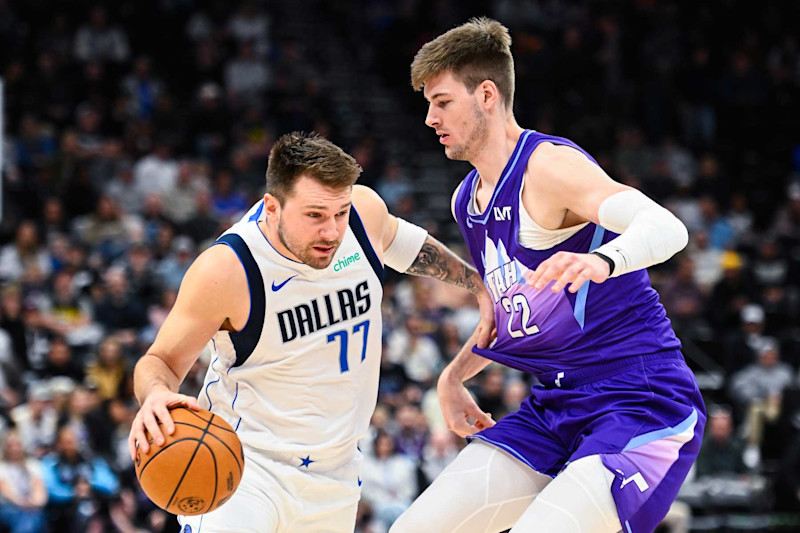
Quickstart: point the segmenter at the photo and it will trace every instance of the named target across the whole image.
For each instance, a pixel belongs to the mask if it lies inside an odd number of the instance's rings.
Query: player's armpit
[[[161,358],[180,380],[184,378],[205,345],[228,318],[235,329],[243,328],[249,315],[250,299],[246,274],[234,251],[225,245],[215,245],[201,254],[191,266],[184,277],[175,303],[160,330],[153,344],[147,353]]]

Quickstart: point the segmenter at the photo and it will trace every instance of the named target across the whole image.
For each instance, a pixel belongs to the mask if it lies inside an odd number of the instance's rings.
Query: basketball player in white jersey
[[[151,348],[135,366],[135,393],[141,405],[129,436],[130,455],[135,459],[137,445],[146,453],[149,448],[145,429],[159,445],[164,442],[158,423],[170,434],[175,430],[167,408],[176,405],[210,409],[231,424],[242,441],[246,464],[240,486],[224,507],[199,516],[179,518],[183,533],[252,532],[353,532],[360,493],[360,454],[355,443],[365,434],[376,402],[381,351],[381,312],[383,264],[408,273],[428,275],[465,288],[478,295],[483,318],[472,340],[487,345],[493,324],[491,304],[478,273],[418,227],[390,215],[382,199],[368,188],[353,185],[361,170],[353,158],[322,137],[294,133],[281,137],[270,152],[265,198],[198,257],[183,280],[177,300]],[[175,392],[203,347],[209,342],[213,355],[199,400]]]

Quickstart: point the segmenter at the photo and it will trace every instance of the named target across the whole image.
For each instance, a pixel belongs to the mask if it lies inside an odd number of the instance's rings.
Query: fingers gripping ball
[[[136,475],[145,494],[157,505],[170,513],[182,515],[195,515],[207,513],[221,506],[231,497],[240,482],[244,466],[242,445],[237,435],[228,423],[221,418],[206,410],[194,411],[184,407],[177,407],[169,411],[176,428],[171,436],[164,431],[165,443],[159,447],[148,434],[150,449],[145,455],[137,445],[135,464]]]

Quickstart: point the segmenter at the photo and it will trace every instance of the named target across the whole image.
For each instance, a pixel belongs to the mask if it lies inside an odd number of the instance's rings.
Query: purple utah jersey
[[[483,215],[471,212],[472,199],[478,178],[476,170],[470,173],[459,188],[454,211],[473,260],[494,300],[498,337],[490,349],[472,349],[484,357],[536,375],[539,381],[517,411],[469,438],[482,440],[502,449],[538,472],[555,478],[571,462],[590,455],[599,455],[605,467],[616,476],[611,488],[623,533],[645,533],[653,531],[667,512],[699,451],[705,422],[705,408],[693,374],[686,365],[676,337],[644,269],[609,279],[601,284],[585,283],[576,294],[533,289],[522,276],[559,251],[586,253],[617,236],[590,222],[563,242],[546,250],[531,250],[519,244],[519,214],[523,177],[531,153],[542,141],[573,147],[597,162],[571,141],[527,130],[522,134]]]
[[[520,200],[524,175],[530,155],[541,142],[570,146],[580,151],[596,163],[585,151],[567,139],[526,130],[521,136],[484,212],[479,215],[471,210],[473,196],[479,177],[475,169],[462,182],[455,203],[454,212],[472,258],[494,300],[498,339],[489,350],[474,349],[476,353],[511,367],[536,374],[611,362],[632,356],[680,349],[680,344],[645,270],[635,271],[599,284],[587,282],[575,294],[564,290],[555,294],[546,287],[539,291],[526,283],[523,274],[536,269],[540,263],[559,251],[588,253],[618,235],[590,222],[565,241],[547,250],[532,250],[521,245],[518,241]]]

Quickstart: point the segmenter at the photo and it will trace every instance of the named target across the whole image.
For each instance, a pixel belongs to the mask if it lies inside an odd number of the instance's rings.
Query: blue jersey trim
[[[693,409],[691,414],[682,422],[675,426],[653,431],[633,438],[629,442],[622,451],[624,452],[650,443],[660,439],[680,434],[684,432],[697,422],[698,416],[696,409]]]
[[[528,138],[534,132],[531,130],[526,130],[522,136],[517,146],[512,162],[508,167],[501,180],[495,188],[491,199],[483,215],[473,215],[469,213],[469,202],[466,207],[467,221],[476,222],[485,225],[492,214],[492,207],[497,196],[505,183],[514,170]],[[475,180],[479,177],[476,171],[468,189],[470,200],[472,197],[472,191],[474,191]]]
[[[579,289],[575,300],[574,315],[581,329],[584,329],[585,319],[585,309],[588,292],[591,282],[587,280],[585,284]],[[590,247],[589,252],[593,251],[601,245],[605,230],[602,226],[596,225]]]
[[[213,368],[214,362],[215,364],[219,357],[215,357],[210,366],[210,369],[217,373],[218,375],[217,379],[209,382],[206,384],[205,391],[209,404],[208,410],[211,410],[213,404],[211,400],[209,395],[208,390],[211,385],[220,381],[222,376]]]
[[[631,527],[630,526],[629,521],[626,520],[625,524],[627,531],[627,533],[632,533]]]
[[[246,274],[250,296],[250,312],[246,324],[239,332],[229,332],[236,354],[236,360],[232,366],[238,367],[243,364],[252,353],[259,341],[263,330],[266,310],[266,302],[265,285],[260,270],[247,245],[240,235],[233,234],[227,234],[220,237],[214,244],[225,244],[231,247],[241,262]]]
[[[368,237],[365,229],[359,215],[353,206],[350,212],[349,221],[349,225],[381,283],[383,286],[385,274],[384,267],[377,255]]]
[[[257,210],[248,220],[248,222],[258,221],[259,218],[264,209],[265,204],[266,203],[262,200]]]

